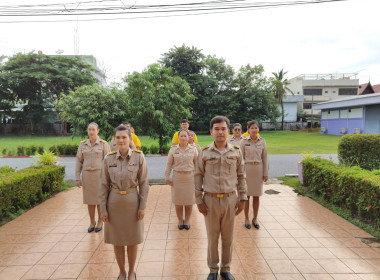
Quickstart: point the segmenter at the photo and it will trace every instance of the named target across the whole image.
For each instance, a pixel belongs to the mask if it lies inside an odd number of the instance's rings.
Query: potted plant
[[[301,184],[303,185],[303,173],[302,175],[303,167],[303,163],[301,163],[305,160],[310,159],[314,157],[314,153],[312,152],[303,152],[305,153],[301,153],[302,159],[303,160],[297,163],[298,169],[298,177]]]

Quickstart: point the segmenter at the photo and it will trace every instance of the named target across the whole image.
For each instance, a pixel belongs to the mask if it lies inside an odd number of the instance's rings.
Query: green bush
[[[151,145],[150,148],[150,153],[153,154],[159,154],[159,150],[160,150],[158,145]]]
[[[25,149],[22,145],[18,145],[17,148],[17,156],[21,156],[25,155]]]
[[[50,166],[57,165],[59,161],[59,158],[53,155],[55,154],[51,152],[43,152],[42,154],[38,154],[38,152],[33,158],[36,163],[37,166],[42,166],[46,165]]]
[[[150,153],[150,150],[148,146],[142,146],[141,149],[142,151],[145,155]]]
[[[10,173],[15,171],[15,169],[8,166],[3,166],[1,167],[0,168],[0,174]]]
[[[76,155],[79,145],[80,144],[61,144],[57,145],[54,145],[49,148],[49,151],[57,155]]]
[[[7,155],[7,147],[3,147],[2,150],[2,154],[3,156]]]
[[[376,134],[352,134],[350,135],[346,135],[342,137],[338,145],[338,153],[339,161],[344,164],[349,165],[356,165],[362,168],[370,170],[375,169],[380,169],[380,135]]]
[[[65,171],[65,166],[45,166],[40,168],[34,167],[26,168],[15,172],[7,173],[0,173],[0,220],[22,209],[29,208],[46,199],[57,190],[64,177]]]
[[[380,228],[380,176],[370,171],[361,168],[357,166],[351,167],[336,164],[330,161],[318,158],[314,158],[303,161],[303,177],[304,185],[309,187],[310,191],[320,196],[338,206],[349,209],[353,215],[357,215],[376,224]]]
[[[166,145],[164,146],[163,146],[161,150],[161,154],[168,154],[171,147],[172,146]]]

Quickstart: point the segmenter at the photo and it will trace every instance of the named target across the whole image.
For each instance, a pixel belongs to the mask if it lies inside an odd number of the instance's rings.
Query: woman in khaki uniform
[[[131,137],[130,129],[124,126],[120,126],[115,129],[115,140],[118,148],[117,151],[110,152],[104,159],[99,190],[101,214],[102,219],[106,223],[105,227],[104,242],[114,245],[114,249],[115,255],[120,271],[118,279],[126,279],[125,260],[125,246],[127,246],[128,262],[129,266],[128,279],[136,279],[136,274],[134,269],[137,256],[138,244],[142,244],[144,237],[144,225],[142,220],[144,217],[149,188],[147,167],[144,155],[140,150],[133,150],[129,148]]]
[[[246,177],[248,201],[245,206],[245,228],[250,229],[251,227],[249,217],[249,199],[251,195],[253,197],[252,202],[253,212],[254,216],[252,221],[252,225],[259,230],[260,227],[257,220],[259,207],[259,198],[263,193],[263,182],[268,181],[268,166],[267,149],[265,140],[258,136],[259,128],[259,123],[256,121],[249,121],[247,127],[250,136],[245,140],[242,141],[241,148],[245,163]]]
[[[233,145],[241,146],[241,141],[247,138],[243,136],[242,135],[242,125],[239,123],[235,123],[233,126],[233,135],[227,138],[227,142]]]
[[[188,135],[189,137],[188,144],[195,148],[198,152],[199,155],[201,148],[197,142],[194,142],[195,138],[195,134],[196,135],[194,131],[190,130],[188,130]]]
[[[188,144],[189,134],[188,130],[181,129],[179,132],[179,144],[172,147],[169,152],[165,175],[166,181],[168,185],[172,186],[171,190],[172,196],[172,201],[175,205],[176,212],[178,219],[178,229],[182,230],[183,229],[190,230],[190,223],[189,225],[193,204],[195,203],[194,180],[194,174],[195,166],[198,154],[197,149]],[[172,169],[173,171],[173,177],[170,181],[170,175]],[[185,218],[183,218],[183,208],[185,208]]]
[[[99,139],[98,135],[99,131],[99,127],[95,122],[89,124],[87,130],[89,139],[82,141],[79,146],[76,157],[76,183],[77,187],[83,186],[83,203],[88,205],[88,209],[90,220],[90,226],[88,229],[89,233],[95,230],[95,232],[102,230],[103,223],[100,217],[100,212],[98,192],[98,188],[100,180],[101,169],[104,157],[109,151],[109,146],[106,141]],[[95,207],[98,211],[98,223],[95,222]]]

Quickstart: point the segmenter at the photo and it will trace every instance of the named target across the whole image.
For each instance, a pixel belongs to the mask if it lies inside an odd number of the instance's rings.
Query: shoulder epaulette
[[[100,142],[107,143],[105,140],[101,139],[100,138]]]
[[[116,151],[112,151],[107,154],[108,155],[116,154]]]
[[[79,143],[83,143],[87,141],[88,140],[83,140]]]
[[[204,150],[208,148],[208,145],[206,145],[202,147],[202,150]]]
[[[141,153],[143,151],[136,149],[134,149],[134,153],[135,152]]]
[[[240,149],[240,146],[236,145],[234,145],[235,150],[236,149]]]

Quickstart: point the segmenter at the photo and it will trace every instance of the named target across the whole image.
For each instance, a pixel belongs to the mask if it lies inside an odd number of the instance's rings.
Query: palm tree
[[[286,92],[290,92],[293,96],[294,93],[287,87],[290,83],[289,82],[285,77],[286,73],[287,75],[287,70],[285,73],[283,69],[281,69],[278,73],[274,72],[272,72],[274,78],[272,78],[272,83],[274,92],[274,96],[276,100],[281,107],[281,128],[283,131],[284,127],[284,119],[285,115],[284,108],[283,100],[285,95],[286,95]]]

